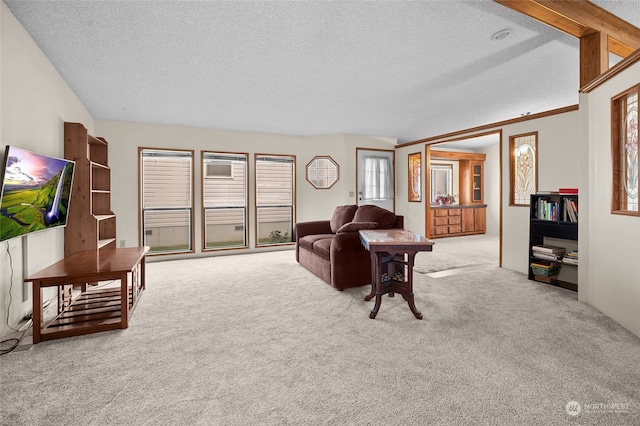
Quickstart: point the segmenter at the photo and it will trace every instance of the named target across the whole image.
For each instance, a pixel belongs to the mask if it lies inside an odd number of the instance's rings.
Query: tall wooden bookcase
[[[578,239],[578,222],[576,213],[575,221],[569,214],[565,205],[573,203],[574,209],[577,212],[578,200],[578,195],[555,194],[532,194],[530,201],[530,218],[529,251],[530,263],[541,259],[536,259],[533,255],[533,246],[546,244],[547,239],[552,239],[557,246],[563,239],[572,243],[566,245],[577,245]],[[571,290],[578,291],[578,280],[571,281],[554,278],[548,283]],[[577,276],[576,265],[559,262],[552,262],[555,267],[573,269],[573,275]],[[528,278],[532,280],[536,279],[530,264],[529,268]]]
[[[108,142],[104,139],[91,136],[82,124],[65,122],[64,127],[64,157],[76,162],[67,225],[65,229],[65,257],[83,250],[99,250],[107,248],[116,248],[116,217],[111,210],[111,198],[110,169],[108,163]]]

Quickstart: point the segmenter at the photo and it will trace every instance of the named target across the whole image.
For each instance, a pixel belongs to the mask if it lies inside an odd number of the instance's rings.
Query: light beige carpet
[[[420,252],[416,255],[415,262],[414,271],[425,274],[436,272],[462,268],[479,265],[484,265],[499,266],[499,237],[485,234],[459,237],[450,237],[433,239],[435,244],[432,252]]]
[[[153,263],[147,263],[147,286],[128,329],[41,343],[29,350],[0,357],[0,425],[536,425],[640,425],[640,340],[592,307],[578,302],[575,293],[530,281],[521,274],[495,268],[436,279],[415,273],[416,305],[425,317],[421,322],[413,317],[402,297],[385,298],[375,321],[367,316],[374,302],[364,302],[367,286],[338,292],[296,263],[293,250]],[[565,407],[573,400],[581,405],[578,416],[568,414]]]

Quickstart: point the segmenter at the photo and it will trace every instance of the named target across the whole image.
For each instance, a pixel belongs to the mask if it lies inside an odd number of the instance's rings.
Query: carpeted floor
[[[435,244],[433,252],[421,252],[416,255],[414,271],[420,273],[427,274],[441,271],[445,271],[479,265],[484,265],[499,266],[499,237],[485,234],[468,236],[440,238],[434,239]]]
[[[147,287],[127,329],[40,343],[30,350],[1,356],[0,425],[489,425],[640,425],[640,340],[592,307],[578,302],[575,293],[527,280],[524,275],[495,267],[436,278],[420,273],[414,275],[416,303],[425,320],[416,320],[401,297],[385,298],[375,321],[367,317],[373,303],[362,300],[370,288],[364,287],[338,292],[295,263],[293,250],[147,264]]]

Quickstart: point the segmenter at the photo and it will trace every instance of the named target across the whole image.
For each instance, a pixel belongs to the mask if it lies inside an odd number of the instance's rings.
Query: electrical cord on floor
[[[6,249],[9,260],[10,272],[9,302],[7,308],[6,322],[9,329],[13,330],[15,332],[20,332],[21,330],[13,328],[10,324],[9,320],[10,314],[10,307],[12,303],[13,272],[12,257],[9,248],[9,244],[6,240]],[[11,338],[0,341],[0,346],[11,342],[11,347],[4,349],[0,349],[0,355],[4,355],[11,352],[17,348],[24,337],[29,327],[27,327],[19,338]]]
[[[28,330],[28,327],[27,329],[23,331],[21,336],[18,338],[12,338],[6,339],[1,341],[0,344],[1,345],[11,342],[11,346],[5,349],[0,349],[0,356],[3,355],[7,354],[11,352],[17,348],[20,344],[25,335]]]
[[[7,307],[7,312],[6,321],[8,328],[16,332],[22,332],[19,338],[10,338],[0,341],[0,355],[4,355],[10,353],[18,347],[27,332],[33,325],[32,320],[29,321],[29,325],[25,328],[24,324],[19,330],[10,325],[10,307],[12,303],[13,273],[12,259],[8,241],[6,243],[6,250],[9,258],[10,272],[9,303]],[[111,280],[95,286],[96,289],[104,287],[111,284],[117,280]],[[12,345],[7,348],[2,348],[2,346],[9,343]]]

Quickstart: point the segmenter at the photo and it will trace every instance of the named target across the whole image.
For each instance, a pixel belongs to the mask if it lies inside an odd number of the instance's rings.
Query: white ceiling
[[[464,1],[4,1],[95,118],[296,135],[337,134],[358,134],[397,138],[405,142],[543,111],[578,104],[579,68],[579,40],[488,0]],[[636,26],[640,26],[640,0],[593,1]],[[492,41],[492,34],[508,28],[512,34],[504,40]]]

